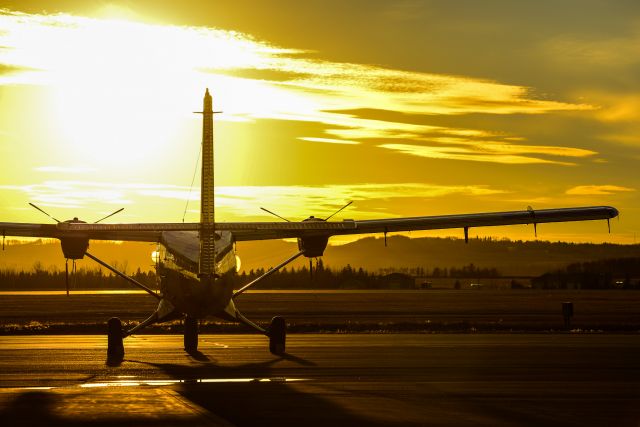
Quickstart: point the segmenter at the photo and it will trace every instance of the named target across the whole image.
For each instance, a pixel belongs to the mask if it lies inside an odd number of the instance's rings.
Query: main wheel
[[[184,321],[184,347],[185,351],[190,352],[196,352],[198,347],[198,319],[192,317],[187,315]]]
[[[268,334],[270,341],[269,345],[269,349],[272,354],[278,355],[282,355],[285,353],[286,345],[286,326],[285,319],[279,316],[277,316],[272,318],[271,324],[269,328]]]
[[[120,319],[115,317],[108,320],[108,341],[107,358],[110,360],[122,359],[124,355],[123,337],[122,326]]]

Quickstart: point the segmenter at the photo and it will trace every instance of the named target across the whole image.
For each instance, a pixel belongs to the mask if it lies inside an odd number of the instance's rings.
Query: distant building
[[[414,289],[414,285],[415,281],[413,277],[409,275],[401,273],[390,273],[380,278],[381,288],[386,289]]]

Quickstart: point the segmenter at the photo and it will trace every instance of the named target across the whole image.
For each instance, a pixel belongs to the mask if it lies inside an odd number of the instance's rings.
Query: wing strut
[[[259,277],[255,279],[235,292],[231,298],[235,298],[242,293],[262,280],[279,270],[283,267],[296,259],[300,256],[304,254],[304,251],[300,251],[291,257],[274,268],[269,269],[269,270]]]
[[[113,267],[87,252],[84,254],[98,263],[131,283],[136,286],[142,289],[157,299],[161,301],[161,297],[151,289],[134,279],[123,273],[119,271]]]

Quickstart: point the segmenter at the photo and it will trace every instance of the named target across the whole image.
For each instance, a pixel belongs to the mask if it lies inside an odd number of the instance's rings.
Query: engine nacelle
[[[312,237],[298,238],[298,247],[300,251],[302,251],[304,256],[310,258],[318,257],[322,256],[325,249],[328,243],[328,236],[314,236]]]
[[[67,259],[82,259],[84,256],[89,246],[89,239],[81,237],[68,237],[61,239],[61,245],[64,256]]]
[[[72,237],[68,237],[60,238],[62,250],[65,258],[74,260],[83,258],[89,246],[89,239],[82,235]],[[71,220],[63,221],[66,223],[86,223],[80,220],[76,217]]]
[[[313,236],[298,238],[298,247],[300,251],[302,251],[304,256],[310,258],[318,257],[322,256],[327,245],[329,236],[319,235],[321,236]],[[325,221],[322,219],[318,218],[311,216],[303,221]]]

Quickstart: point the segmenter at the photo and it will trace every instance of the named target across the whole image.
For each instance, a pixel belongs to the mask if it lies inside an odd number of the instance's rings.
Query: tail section
[[[201,189],[200,244],[199,269],[198,274],[202,280],[212,280],[215,274],[215,239],[214,172],[213,125],[213,119],[212,98],[207,88],[203,102],[203,121],[202,154]]]

